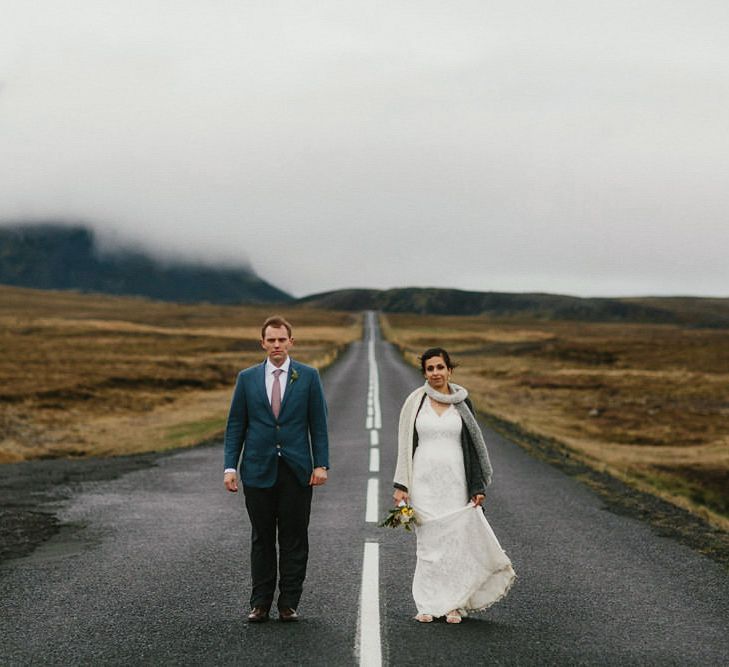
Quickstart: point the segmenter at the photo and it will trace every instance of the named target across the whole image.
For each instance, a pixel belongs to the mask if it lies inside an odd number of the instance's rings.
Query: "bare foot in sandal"
[[[433,616],[429,614],[425,614],[419,613],[414,617],[418,622],[423,623],[429,623],[433,621]]]
[[[459,610],[455,609],[448,612],[446,616],[446,622],[450,624],[457,624],[462,622],[462,617]]]

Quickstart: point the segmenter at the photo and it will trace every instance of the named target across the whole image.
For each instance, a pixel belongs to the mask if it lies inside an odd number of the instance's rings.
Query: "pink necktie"
[[[281,369],[277,369],[273,371],[274,376],[274,380],[272,388],[271,403],[272,412],[277,419],[281,408],[281,397],[280,376],[284,371]]]

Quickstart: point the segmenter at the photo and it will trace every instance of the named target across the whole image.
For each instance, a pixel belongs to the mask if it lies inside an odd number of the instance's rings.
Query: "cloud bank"
[[[693,294],[728,296],[729,135],[725,111],[729,106],[729,7],[719,2],[478,2],[228,2],[2,2],[0,33],[0,220],[54,218],[89,221],[106,237],[139,244],[161,255],[229,264],[249,262],[262,277],[297,296],[342,287],[444,286],[478,290],[559,292],[580,295]]]

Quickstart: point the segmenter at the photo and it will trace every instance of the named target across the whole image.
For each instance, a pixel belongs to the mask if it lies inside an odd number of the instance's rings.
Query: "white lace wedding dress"
[[[427,397],[416,421],[419,442],[414,455],[410,502],[416,512],[417,561],[412,590],[418,613],[442,616],[454,608],[464,611],[485,609],[507,594],[516,576],[509,559],[502,549],[482,511],[471,504],[468,495],[461,442],[462,419],[453,404],[439,416]]]

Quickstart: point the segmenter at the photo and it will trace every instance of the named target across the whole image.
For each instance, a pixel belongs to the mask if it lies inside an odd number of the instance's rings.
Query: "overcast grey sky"
[[[342,287],[444,286],[478,290],[543,291],[582,295],[688,294],[729,296],[729,2],[704,0],[406,1],[84,0],[0,1],[0,219],[61,218],[84,221],[122,241],[139,242],[159,253],[231,263],[249,261],[260,275],[297,296]]]

